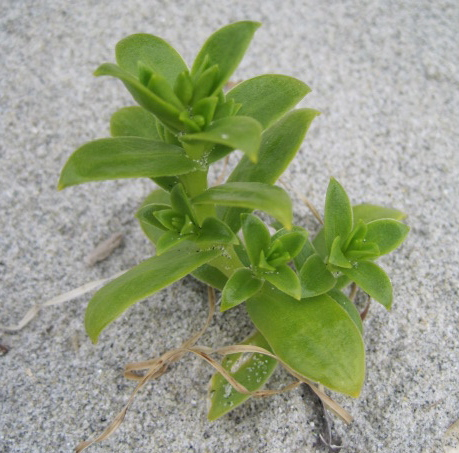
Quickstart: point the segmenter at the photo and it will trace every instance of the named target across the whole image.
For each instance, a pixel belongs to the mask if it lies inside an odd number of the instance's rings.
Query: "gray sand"
[[[443,452],[444,431],[459,418],[458,360],[459,348],[458,272],[459,250],[457,245],[459,160],[457,151],[459,99],[459,6],[455,0],[425,1],[232,1],[45,1],[3,0],[0,9],[1,76],[0,169],[0,233],[1,323],[15,324],[31,306],[97,278],[107,277],[150,256],[153,250],[132,216],[140,201],[153,187],[147,180],[96,183],[56,192],[58,173],[71,152],[86,141],[108,135],[108,119],[115,109],[133,103],[119,82],[90,75],[100,62],[113,61],[116,41],[133,32],[149,32],[165,38],[180,50],[189,63],[210,31],[240,18],[263,21],[234,81],[269,72],[290,74],[307,82],[314,90],[302,104],[322,111],[286,178],[322,211],[327,181],[332,174],[344,185],[354,202],[373,202],[406,210],[413,231],[401,250],[381,261],[393,280],[396,301],[390,314],[374,303],[366,322],[367,380],[359,400],[333,395],[356,419],[349,427],[334,418],[334,438],[345,445],[341,452]],[[0,333],[0,343],[11,349],[0,358],[0,452],[70,452],[78,442],[100,433],[129,397],[133,384],[121,377],[124,363],[145,359],[177,346],[200,327],[206,312],[206,288],[192,279],[187,278],[136,306],[103,333],[98,346],[93,346],[84,333],[83,316],[89,295],[63,305],[48,308],[18,334]],[[206,421],[206,389],[213,370],[197,358],[187,356],[158,381],[150,384],[138,396],[122,427],[113,437],[89,450],[97,452],[326,452],[317,437],[323,426],[319,404],[309,393],[296,390],[267,399],[253,400],[213,424]],[[252,329],[243,307],[217,316],[200,344],[223,345],[241,341]],[[117,232],[124,233],[124,243],[105,261],[90,269],[83,261],[96,244]],[[316,221],[294,193],[297,223],[316,229]],[[290,382],[285,372],[278,372],[270,384],[274,389]]]

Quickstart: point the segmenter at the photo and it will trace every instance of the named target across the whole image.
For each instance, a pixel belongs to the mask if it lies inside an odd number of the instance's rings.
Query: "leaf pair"
[[[198,54],[190,72],[180,56],[167,42],[155,36],[144,34],[131,35],[118,43],[116,47],[116,58],[118,65],[107,63],[102,65],[96,70],[95,75],[110,75],[121,80],[139,104],[157,117],[159,121],[175,134],[185,132],[181,139],[184,143],[211,143],[209,150],[216,144],[241,149],[255,162],[262,128],[257,121],[250,117],[235,119],[233,117],[241,106],[232,99],[226,100],[221,90],[241,60],[259,24],[254,22],[243,21],[221,28],[208,39]]]
[[[327,267],[321,265],[322,273],[322,282],[331,282],[331,272],[338,271],[356,283],[373,298],[389,309],[392,302],[392,287],[389,279],[383,270],[372,261],[382,255],[388,253],[398,247],[403,242],[410,228],[398,221],[390,218],[377,219],[366,223],[361,218],[355,223],[351,206],[348,196],[340,184],[332,177],[327,190],[324,220],[324,236],[327,255]],[[318,255],[312,259],[319,263]]]
[[[283,228],[271,238],[268,228],[259,218],[251,214],[242,214],[242,228],[246,249],[239,252],[247,255],[241,259],[251,268],[246,267],[237,270],[230,276],[222,292],[221,310],[224,311],[237,305],[258,293],[262,287],[265,280],[269,282],[282,291],[298,299],[301,297],[301,290],[300,283],[296,274],[288,264],[301,250],[307,238],[307,234],[302,231],[290,231]]]

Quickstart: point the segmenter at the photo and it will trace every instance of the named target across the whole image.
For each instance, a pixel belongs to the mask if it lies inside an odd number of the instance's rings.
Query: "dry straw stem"
[[[264,397],[287,391],[297,387],[302,383],[306,383],[320,399],[325,406],[348,424],[352,421],[351,415],[323,392],[319,387],[290,368],[275,355],[263,348],[251,345],[235,345],[214,349],[204,346],[194,346],[207,329],[215,312],[215,292],[212,288],[208,287],[209,312],[203,328],[182,344],[180,348],[169,350],[158,358],[141,362],[126,364],[124,375],[126,378],[139,381],[126,404],[110,425],[105,429],[103,433],[93,440],[80,443],[76,448],[76,453],[81,452],[95,443],[103,441],[116,431],[121,424],[138,391],[142,389],[150,379],[157,379],[166,372],[170,364],[177,361],[187,353],[192,353],[203,359],[225,378],[232,387],[238,392],[256,397]],[[278,390],[263,390],[251,392],[236,380],[232,376],[220,363],[211,357],[212,354],[227,355],[236,353],[259,353],[276,359],[298,380]],[[142,371],[146,374],[141,375],[137,374]]]
[[[8,333],[14,333],[22,329],[34,319],[42,308],[55,305],[61,304],[69,301],[87,293],[88,292],[120,276],[126,272],[126,269],[108,278],[96,280],[85,284],[79,287],[55,297],[43,303],[32,306],[18,324],[9,326],[0,324],[0,329]]]

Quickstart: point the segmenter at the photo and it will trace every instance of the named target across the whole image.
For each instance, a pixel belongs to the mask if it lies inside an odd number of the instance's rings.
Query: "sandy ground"
[[[90,75],[100,62],[112,61],[115,42],[133,32],[149,32],[169,40],[190,62],[207,35],[219,27],[235,20],[250,19],[263,22],[234,80],[271,72],[288,74],[302,79],[314,89],[302,104],[322,110],[286,179],[321,210],[329,176],[338,177],[355,203],[366,201],[396,207],[408,213],[412,232],[401,250],[381,261],[393,280],[396,299],[391,313],[374,304],[366,321],[367,378],[359,400],[333,395],[356,418],[349,427],[334,418],[334,441],[343,445],[342,452],[432,453],[457,451],[453,437],[445,440],[444,431],[459,418],[458,357],[459,351],[458,268],[459,250],[457,245],[459,180],[458,138],[459,86],[458,42],[459,6],[455,1],[243,1],[46,1],[3,0],[0,7],[0,160],[0,234],[1,324],[14,324],[34,305],[95,279],[107,277],[150,256],[153,251],[132,216],[140,202],[153,186],[146,180],[98,183],[56,191],[58,173],[72,151],[87,140],[107,136],[110,113],[132,101],[119,82]],[[0,452],[70,452],[78,442],[98,434],[127,401],[133,385],[121,376],[124,363],[147,358],[176,346],[200,327],[206,312],[206,288],[189,277],[180,282],[137,305],[104,332],[98,345],[94,347],[85,335],[82,321],[88,296],[43,311],[26,328],[15,334],[0,332],[0,343],[5,347],[0,358]],[[206,390],[212,370],[197,358],[187,357],[141,393],[115,436],[89,450],[95,452],[327,452],[317,437],[323,428],[320,406],[309,392],[296,390],[264,400],[253,400],[214,423],[206,421]],[[200,344],[223,345],[241,341],[252,329],[242,307],[217,316]],[[124,242],[107,260],[89,269],[83,261],[96,244],[117,232],[123,232]],[[314,229],[317,223],[295,193],[296,222]],[[285,372],[276,373],[270,385],[274,388],[290,382]]]

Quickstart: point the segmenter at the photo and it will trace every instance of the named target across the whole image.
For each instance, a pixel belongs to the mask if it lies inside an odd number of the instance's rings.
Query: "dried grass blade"
[[[30,308],[22,319],[18,324],[8,326],[0,324],[0,330],[12,333],[21,330],[33,320],[41,309],[45,307],[64,303],[76,298],[104,284],[109,281],[114,279],[126,272],[127,271],[122,271],[112,276],[104,279],[96,280],[85,284],[79,287],[55,297],[52,298],[41,304],[37,304]]]

